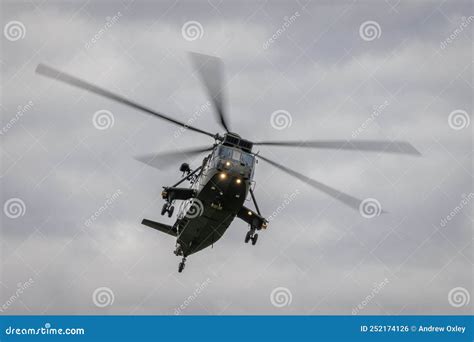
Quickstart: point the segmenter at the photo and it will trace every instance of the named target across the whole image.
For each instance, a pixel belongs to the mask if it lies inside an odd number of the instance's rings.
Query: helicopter
[[[171,186],[164,186],[161,195],[165,202],[161,210],[161,215],[173,216],[176,201],[182,201],[176,221],[172,226],[144,218],[141,224],[176,238],[174,255],[182,257],[178,267],[178,273],[183,271],[187,257],[212,245],[221,238],[236,217],[248,224],[249,229],[245,235],[244,242],[256,245],[259,231],[268,227],[268,221],[260,211],[254,191],[254,175],[257,162],[261,160],[291,176],[356,210],[360,210],[362,200],[338,190],[253,151],[255,146],[278,146],[300,148],[366,151],[416,155],[421,155],[410,143],[402,141],[364,140],[330,140],[250,141],[231,131],[224,103],[223,63],[220,58],[193,52],[190,57],[197,74],[214,108],[215,117],[225,133],[212,133],[139,104],[119,95],[41,63],[35,69],[38,74],[70,85],[117,102],[181,127],[182,129],[205,135],[214,140],[211,146],[194,147],[182,150],[139,156],[137,160],[153,167],[160,168],[160,163],[167,159],[182,159],[207,153],[200,165],[193,168],[187,163],[182,163],[179,169],[182,173],[182,178]],[[255,209],[249,208],[243,204],[249,196]],[[190,184],[186,187],[179,186],[186,181]]]

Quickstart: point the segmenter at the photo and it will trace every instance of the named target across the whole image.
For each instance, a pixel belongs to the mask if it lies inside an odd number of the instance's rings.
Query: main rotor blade
[[[195,68],[199,74],[201,80],[207,91],[208,95],[211,99],[214,105],[217,115],[217,119],[223,128],[228,132],[230,130],[224,109],[223,78],[223,71],[222,73],[223,64],[220,58],[192,52],[191,51],[190,56]]]
[[[215,135],[211,133],[189,125],[146,107],[138,104],[121,96],[101,88],[92,84],[43,64],[39,64],[36,69],[36,72],[41,75],[63,82],[76,87],[121,103],[165,120],[174,124],[209,136],[214,137]]]
[[[260,155],[256,156],[281,170],[290,175],[315,188],[340,201],[350,207],[358,211],[362,200],[342,192],[324,184],[306,176],[300,173],[267,158]]]
[[[422,154],[409,143],[401,141],[364,140],[321,140],[307,141],[301,140],[303,141],[272,141],[254,142],[254,145],[281,146],[307,148],[330,149],[352,150],[365,151],[374,151],[390,153],[407,154],[420,156]]]
[[[186,150],[174,151],[158,153],[154,153],[133,157],[137,160],[150,166],[161,170],[166,168],[168,166],[174,166],[176,161],[185,161],[202,153],[213,150],[213,146],[209,147],[205,147],[191,148]]]

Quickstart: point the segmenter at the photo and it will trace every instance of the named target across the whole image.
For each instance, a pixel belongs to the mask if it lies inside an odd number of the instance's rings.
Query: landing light
[[[250,211],[248,211],[248,215],[251,216],[252,214],[252,212]]]
[[[238,184],[242,183],[241,182],[241,179],[237,179],[236,182]]]
[[[225,173],[222,173],[219,175],[220,179],[224,180],[222,179],[226,179],[227,175]]]
[[[224,164],[228,167],[232,166],[231,165],[231,162],[229,161],[228,161]]]

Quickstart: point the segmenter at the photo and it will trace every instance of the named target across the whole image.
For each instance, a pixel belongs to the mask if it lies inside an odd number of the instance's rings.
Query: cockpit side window
[[[241,159],[244,164],[248,166],[252,166],[253,164],[254,158],[251,154],[247,153],[242,153],[242,157]]]

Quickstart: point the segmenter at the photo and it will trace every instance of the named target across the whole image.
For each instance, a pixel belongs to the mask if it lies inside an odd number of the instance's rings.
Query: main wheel
[[[180,262],[179,264],[178,271],[180,273],[182,272],[185,266],[185,263],[184,262]]]
[[[258,234],[255,234],[252,238],[252,245],[255,245],[257,242],[258,238]]]
[[[165,203],[162,208],[161,213],[162,216],[165,215],[166,211],[167,213],[168,208],[168,204],[166,203]]]
[[[168,217],[171,217],[173,214],[174,210],[174,206],[171,206],[168,210]]]
[[[251,234],[249,230],[249,233],[248,231],[245,237],[245,243],[248,243],[249,242],[251,238]]]

